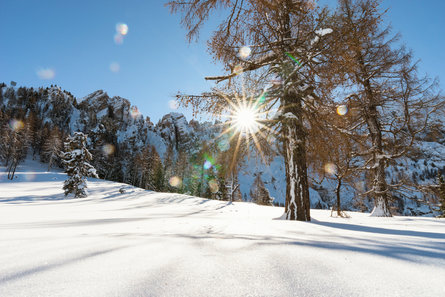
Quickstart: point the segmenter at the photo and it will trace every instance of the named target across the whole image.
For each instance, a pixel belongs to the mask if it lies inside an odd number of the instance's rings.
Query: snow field
[[[19,167],[16,180],[8,181],[2,168],[0,176],[0,296],[445,296],[445,220],[414,217],[372,218],[367,214],[349,212],[350,219],[330,218],[330,211],[312,209],[312,223],[277,220],[283,213],[283,208],[260,206],[248,203],[228,203],[175,194],[151,192],[125,185],[91,178],[88,184],[90,197],[80,199],[65,199],[62,188],[65,175],[59,172],[45,172],[45,166],[33,161]],[[126,188],[126,194],[118,193],[121,186]]]

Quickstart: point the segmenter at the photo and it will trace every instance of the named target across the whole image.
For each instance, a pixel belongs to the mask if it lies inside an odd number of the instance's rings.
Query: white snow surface
[[[228,203],[175,194],[150,192],[122,184],[90,178],[88,184],[90,196],[82,199],[64,198],[62,184],[66,177],[62,172],[45,172],[46,166],[34,161],[29,161],[17,169],[17,179],[8,182],[2,166],[0,177],[0,296],[445,296],[445,220],[415,217],[373,218],[366,214],[349,212],[350,219],[330,217],[330,212],[325,210],[312,210],[312,223],[278,220],[284,208],[260,206],[249,203]],[[122,186],[126,190],[124,194],[118,193]]]

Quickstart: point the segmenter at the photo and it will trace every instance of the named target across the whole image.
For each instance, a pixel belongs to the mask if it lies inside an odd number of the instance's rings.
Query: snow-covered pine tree
[[[66,168],[66,172],[69,177],[64,183],[63,189],[65,190],[65,195],[72,193],[74,193],[75,198],[82,198],[88,195],[86,188],[87,188],[86,179],[88,177],[93,177],[98,178],[95,168],[89,163],[92,159],[92,155],[88,150],[86,146],[88,136],[80,132],[74,132],[74,135],[68,137],[67,142],[64,143],[65,147],[65,151],[62,155],[64,164]]]
[[[262,182],[261,173],[257,173],[254,182],[250,190],[250,196],[253,202],[257,204],[264,205],[272,205],[274,199],[271,197],[269,192],[265,186],[263,180]]]

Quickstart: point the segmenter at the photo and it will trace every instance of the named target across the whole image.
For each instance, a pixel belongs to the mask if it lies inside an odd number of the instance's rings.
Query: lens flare
[[[109,67],[110,71],[114,73],[118,73],[120,70],[120,64],[116,62],[112,62]]]
[[[263,93],[257,100],[257,104],[261,105],[265,103],[266,99],[266,98],[268,94],[267,92],[263,92]]]
[[[205,167],[203,168],[207,170],[209,169],[213,166],[211,162],[208,160],[207,159],[204,163],[203,167]]]
[[[294,62],[299,66],[301,66],[301,62],[297,59],[291,54],[287,52],[284,53]]]
[[[239,49],[239,54],[240,58],[245,59],[247,59],[251,54],[251,48],[247,46],[244,46]]]
[[[114,36],[114,42],[118,45],[124,44],[123,43],[123,39],[124,41],[123,35],[122,35],[118,33],[117,32]]]
[[[109,156],[113,154],[114,154],[115,150],[115,149],[114,145],[110,144],[106,144],[102,147],[102,151],[104,155]]]
[[[24,128],[24,123],[20,120],[12,119],[11,121],[10,119],[9,125],[10,129],[16,132],[17,132],[22,129]]]
[[[36,178],[36,174],[33,172],[26,172],[24,175],[24,179],[29,182],[32,181],[34,181]]]
[[[169,179],[169,184],[173,187],[177,187],[177,188],[181,186],[182,185],[182,181],[179,177],[175,176],[174,176]]]
[[[216,181],[212,179],[213,180],[210,180],[208,184],[209,184],[210,191],[213,193],[217,193],[219,190],[219,186],[217,182],[218,181]]]
[[[43,80],[49,80],[54,78],[55,76],[55,70],[51,68],[40,68],[36,73],[39,78]]]
[[[331,175],[335,175],[337,172],[337,168],[335,164],[331,163],[326,163],[324,166],[324,168],[325,172]]]
[[[239,75],[243,73],[243,67],[240,65],[236,65],[233,69],[233,73],[236,73],[234,74]]]
[[[140,116],[140,113],[137,107],[136,106],[132,106],[130,109],[130,114],[133,119],[135,119]]]
[[[343,116],[347,114],[348,110],[347,106],[345,105],[339,105],[337,108],[337,114],[341,116]]]
[[[178,107],[178,102],[175,100],[170,100],[168,103],[168,104],[170,108],[171,109],[175,110],[178,109],[179,105]]]
[[[117,24],[116,25],[116,32],[120,34],[121,35],[127,35],[128,31],[128,25],[124,23],[119,23]]]

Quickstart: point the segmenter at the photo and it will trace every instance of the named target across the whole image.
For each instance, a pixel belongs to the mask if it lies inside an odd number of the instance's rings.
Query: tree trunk
[[[287,93],[283,101],[284,105],[283,107],[285,115],[290,113],[294,116],[283,120],[283,133],[286,180],[286,189],[285,212],[287,220],[310,221],[310,207],[306,160],[305,141],[305,133],[303,125],[301,100],[293,93]]]
[[[337,214],[339,218],[341,215],[341,205],[340,192],[342,183],[342,179],[340,178],[338,178],[338,182],[336,190],[337,206]]]
[[[378,217],[391,217],[392,215],[388,206],[388,189],[385,177],[385,169],[384,160],[379,160],[379,166],[375,169],[374,178],[375,176],[374,183],[374,195],[375,195],[374,199],[375,205],[373,211],[371,212],[371,216]]]
[[[378,112],[375,106],[371,106],[368,113],[367,118],[368,127],[371,137],[372,142],[372,146],[374,150],[373,154],[374,162],[375,162],[373,166],[375,166],[374,171],[373,190],[375,206],[370,216],[385,217],[392,217],[390,210],[388,206],[388,188],[386,180],[385,167],[385,161],[379,156],[383,154],[383,149],[382,134],[378,118]]]
[[[18,163],[19,163],[17,159],[13,159],[13,162],[12,160],[8,170],[8,179],[13,180]]]

